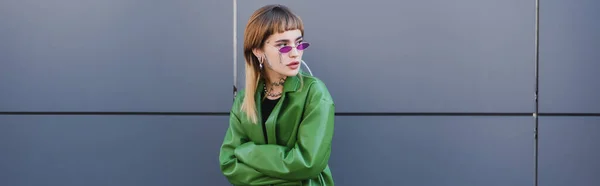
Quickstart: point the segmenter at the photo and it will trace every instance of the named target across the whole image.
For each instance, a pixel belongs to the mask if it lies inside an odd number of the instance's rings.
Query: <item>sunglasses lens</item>
[[[303,43],[299,44],[296,48],[299,50],[303,50],[309,47],[311,45],[308,43]],[[282,53],[286,53],[290,52],[293,48],[290,46],[286,46],[281,48],[278,50]]]
[[[308,43],[300,43],[302,44],[298,45],[297,49],[299,50],[303,50],[309,47],[311,45]]]
[[[290,46],[286,46],[281,48],[278,50],[282,53],[287,53],[291,51],[292,49],[292,47]]]

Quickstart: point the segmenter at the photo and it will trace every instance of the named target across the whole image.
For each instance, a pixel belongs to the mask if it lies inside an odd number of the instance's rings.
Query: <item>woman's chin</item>
[[[289,77],[290,76],[296,76],[299,72],[299,70],[297,69],[293,70],[288,70],[284,73],[283,74]]]

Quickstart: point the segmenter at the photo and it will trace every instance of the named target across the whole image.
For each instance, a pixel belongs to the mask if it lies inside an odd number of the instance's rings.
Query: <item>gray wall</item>
[[[237,1],[237,62],[233,48],[233,1],[137,1],[133,0],[75,1],[71,0],[41,1],[0,0],[0,148],[0,185],[15,186],[44,185],[229,185],[218,169],[218,149],[227,126],[227,114],[232,102],[232,82],[243,89],[243,30],[249,15],[260,6],[270,3],[283,3],[295,10],[305,20],[306,40],[312,44],[303,57],[313,72],[327,84],[337,104],[336,130],[331,165],[337,185],[460,185],[465,186],[496,185],[531,186],[536,182],[534,149],[538,148],[538,181],[541,186],[600,185],[599,143],[600,121],[600,84],[593,80],[600,78],[599,53],[600,44],[599,2],[591,0],[548,0],[540,4],[539,97],[539,138],[537,147],[534,136],[535,128],[536,46],[535,1],[510,0],[404,1],[381,0],[375,1],[281,1],[269,0]]]
[[[539,119],[539,184],[545,186],[562,186],[567,185],[590,186],[600,185],[600,160],[600,109],[600,85],[598,81],[600,77],[600,23],[598,19],[600,15],[600,1],[588,0],[565,1],[561,0],[544,0],[541,6],[540,15],[540,94],[539,111],[547,114]],[[594,115],[597,117],[584,117],[587,115]]]

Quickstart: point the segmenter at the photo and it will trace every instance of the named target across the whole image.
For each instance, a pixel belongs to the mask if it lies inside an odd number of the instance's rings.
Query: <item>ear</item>
[[[263,55],[263,54],[262,50],[258,49],[253,49],[253,51],[252,49],[253,53],[255,56],[256,57],[260,59]]]

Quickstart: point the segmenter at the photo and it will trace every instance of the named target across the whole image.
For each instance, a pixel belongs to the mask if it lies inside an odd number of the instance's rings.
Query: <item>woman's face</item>
[[[275,75],[274,73],[284,76],[296,76],[301,66],[301,60],[304,48],[308,47],[308,43],[302,43],[303,39],[300,30],[292,30],[281,33],[276,33],[267,38],[263,48],[262,47],[262,52],[258,52],[257,58],[262,58],[266,57],[267,60],[264,60],[263,67],[267,72],[267,73]]]

